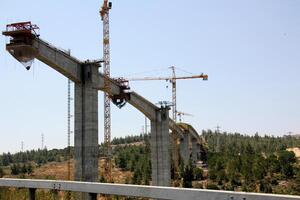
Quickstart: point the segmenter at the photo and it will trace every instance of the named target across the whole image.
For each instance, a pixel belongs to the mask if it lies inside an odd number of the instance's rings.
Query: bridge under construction
[[[108,4],[101,10],[101,15],[104,22],[104,55],[103,60],[91,60],[81,61],[65,51],[41,39],[38,33],[38,26],[27,22],[9,24],[3,34],[10,38],[5,48],[16,60],[21,62],[28,71],[33,60],[37,59],[66,77],[74,83],[74,115],[75,119],[74,128],[74,135],[75,181],[24,180],[18,179],[0,179],[0,187],[29,188],[29,200],[35,200],[35,189],[47,189],[55,191],[69,191],[78,192],[77,200],[96,200],[98,194],[140,197],[159,199],[188,199],[219,200],[223,199],[256,200],[260,199],[275,200],[283,200],[300,199],[298,196],[274,195],[219,191],[176,188],[171,188],[171,161],[178,170],[179,156],[186,166],[191,159],[194,164],[200,160],[205,151],[203,139],[191,125],[186,123],[176,123],[176,108],[172,120],[169,116],[170,105],[164,101],[158,106],[132,90],[125,80],[111,78],[109,72],[109,35],[108,11],[112,5]],[[104,131],[107,157],[110,163],[111,150],[109,146],[110,142],[110,101],[120,108],[129,103],[147,117],[151,123],[150,141],[151,153],[152,186],[140,186],[106,183],[95,183],[99,181],[98,167],[99,152],[98,101],[98,91],[105,92],[105,127]],[[99,71],[102,66],[104,68],[103,72]],[[207,79],[207,74],[201,77]]]
[[[6,30],[2,34],[10,37],[10,41],[6,46],[7,51],[16,59],[23,64],[29,70],[31,61],[36,58],[74,82],[75,86],[74,97],[75,111],[75,136],[74,140],[75,154],[75,181],[81,181],[96,182],[98,178],[98,90],[102,91],[109,95],[110,99],[118,106],[127,102],[132,105],[146,116],[151,122],[151,142],[152,185],[163,186],[170,186],[171,180],[171,151],[172,148],[173,161],[178,165],[178,150],[185,164],[188,164],[190,157],[196,162],[200,156],[203,143],[202,139],[191,125],[176,122],[169,118],[169,105],[163,104],[159,107],[149,101],[145,98],[133,91],[130,91],[128,86],[121,81],[115,80],[100,72],[101,60],[97,61],[81,61],[75,58],[68,53],[42,40],[36,32],[37,26],[33,25],[29,22],[22,22],[8,25]]]

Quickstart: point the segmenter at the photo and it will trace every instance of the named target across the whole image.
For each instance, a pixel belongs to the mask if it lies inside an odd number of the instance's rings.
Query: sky
[[[208,82],[198,79],[177,81],[177,110],[194,115],[184,117],[184,121],[193,125],[198,131],[212,129],[219,125],[222,131],[250,134],[254,133],[281,136],[290,131],[300,134],[300,92],[300,82],[299,78],[300,68],[300,0],[212,0],[208,1],[198,0],[183,1],[175,0],[158,1],[160,0],[144,1],[132,0],[122,1],[112,0],[114,6],[110,12],[111,77],[152,77],[171,76],[170,66],[178,66],[177,76],[204,73],[209,76]],[[0,116],[0,152],[16,152],[21,150],[21,143],[24,142],[24,150],[41,148],[41,133],[45,138],[45,145],[48,149],[65,147],[67,143],[67,79],[48,66],[35,59],[32,70],[28,71],[9,54],[5,50],[6,37],[0,36]],[[81,60],[102,58],[102,22],[99,16],[99,11],[102,1],[62,0],[43,1],[33,0],[2,0],[0,4],[0,26],[3,31],[6,24],[22,21],[31,21],[40,27],[40,37],[58,47],[71,50],[71,54]],[[112,106],[112,137],[140,134],[144,123],[144,116],[129,104],[122,109]],[[171,85],[163,81],[130,82],[131,88],[154,103],[161,101],[171,101]],[[99,142],[103,142],[103,94],[99,91]]]

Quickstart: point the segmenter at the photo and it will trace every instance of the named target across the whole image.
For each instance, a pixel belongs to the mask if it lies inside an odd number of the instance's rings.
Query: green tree
[[[11,167],[11,174],[14,175],[18,175],[20,172],[20,165],[18,164],[13,164]]]
[[[189,162],[189,165],[186,166],[184,171],[183,184],[182,184],[184,188],[192,188],[193,174],[193,165],[191,159]]]
[[[197,167],[193,169],[193,174],[194,180],[202,180],[203,178],[203,169],[198,167]]]
[[[259,184],[259,186],[260,192],[267,193],[272,193],[272,185],[268,182],[264,180],[261,180]]]
[[[297,195],[300,195],[300,171],[299,169],[296,175],[295,183],[293,184],[293,188]]]
[[[138,166],[134,172],[132,179],[132,184],[135,184],[140,185],[142,180],[142,176],[141,171]]]
[[[1,178],[5,175],[4,171],[2,167],[0,167],[0,178]]]
[[[296,158],[294,153],[293,152],[285,151],[280,151],[278,154],[278,159],[281,166],[281,170],[284,175],[289,178],[293,177],[294,173],[293,167],[292,164],[296,162]]]
[[[20,170],[20,171],[22,174],[26,174],[27,172],[27,168],[25,164],[23,164]]]
[[[33,167],[30,162],[27,166],[27,173],[31,175],[33,172]]]
[[[268,170],[272,175],[272,173],[276,173],[280,172],[281,168],[280,163],[277,158],[274,154],[271,154],[267,159]]]
[[[266,176],[267,170],[266,172],[267,168],[266,170],[267,166],[265,165],[267,164],[265,160],[262,156],[257,156],[253,164],[253,170],[254,178],[255,176],[256,180],[259,180],[264,179],[264,177]]]

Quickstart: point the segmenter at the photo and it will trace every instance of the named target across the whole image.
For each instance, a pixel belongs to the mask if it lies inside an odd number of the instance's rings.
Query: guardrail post
[[[95,193],[89,193],[89,200],[97,200],[97,194]]]
[[[35,199],[36,188],[29,188],[29,200],[35,200],[36,198]]]
[[[52,190],[53,195],[53,199],[56,200],[60,199],[58,197],[58,190]]]

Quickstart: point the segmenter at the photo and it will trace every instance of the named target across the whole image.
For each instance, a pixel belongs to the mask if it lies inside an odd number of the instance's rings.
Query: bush
[[[11,174],[14,175],[18,175],[19,174],[21,169],[20,170],[20,165],[18,164],[13,164],[11,167]]]
[[[193,188],[202,189],[203,189],[203,184],[200,182],[196,182],[195,184],[194,182]]]
[[[5,174],[3,168],[0,167],[0,178],[2,178]]]
[[[199,167],[195,168],[194,167],[193,172],[194,180],[202,180],[203,178],[203,169],[201,168],[197,168]]]
[[[215,190],[219,190],[219,187],[215,184],[208,184],[207,187],[207,189]]]

